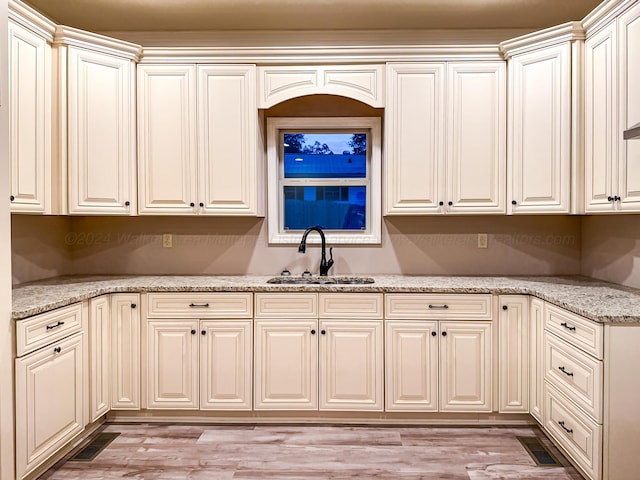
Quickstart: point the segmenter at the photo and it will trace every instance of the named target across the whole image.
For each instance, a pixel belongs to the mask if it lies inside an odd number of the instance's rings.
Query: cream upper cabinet
[[[47,38],[41,28],[37,33],[14,21],[9,21],[9,59],[10,159],[11,175],[10,198],[12,212],[39,213],[52,213],[53,207],[52,191],[55,190],[52,177],[51,164],[51,47],[49,42],[53,40],[53,25]]]
[[[503,62],[470,62],[466,63],[391,63],[387,65],[386,148],[385,166],[386,194],[385,215],[460,213],[505,213],[505,140],[506,134],[505,67]]]
[[[138,76],[139,196],[139,214],[188,215],[196,213],[197,192],[196,123],[196,65],[138,65]]]
[[[529,350],[530,346],[529,339],[529,297],[521,295],[500,295],[499,299],[498,338],[499,336],[498,355],[499,412],[504,413],[512,412],[519,413],[529,413]]]
[[[571,197],[571,137],[572,133],[571,108],[571,42],[565,42],[561,44],[529,49],[523,53],[508,54],[509,85],[508,90],[508,166],[509,172],[507,195],[510,213],[569,213]]]
[[[179,215],[207,214],[212,215],[262,215],[257,144],[257,115],[254,65],[157,65],[143,64],[138,67],[139,195],[140,214]]]
[[[67,99],[68,177],[68,210],[70,214],[110,214],[137,215],[135,108],[135,65],[133,59],[71,46],[66,51],[68,66],[67,71],[68,95]]]
[[[636,5],[605,25],[597,27],[593,32],[588,29],[585,49],[585,212],[639,212],[640,208],[640,144],[637,140],[623,140],[623,131],[640,123],[640,86],[640,70],[637,59],[640,54],[640,5]]]

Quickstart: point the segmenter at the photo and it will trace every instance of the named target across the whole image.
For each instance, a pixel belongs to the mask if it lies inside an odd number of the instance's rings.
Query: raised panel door
[[[110,297],[106,295],[89,300],[89,343],[90,393],[89,418],[91,422],[95,421],[110,410],[111,404],[111,332]]]
[[[254,409],[259,410],[316,410],[318,406],[318,322],[314,319],[267,320],[257,319],[255,323],[254,394]]]
[[[444,155],[445,149],[444,100],[444,83],[445,68],[444,64],[400,64],[387,64],[387,79],[388,83],[385,120],[385,178],[386,186],[385,215],[397,214],[402,215],[440,213],[444,210],[439,202],[444,202]]]
[[[136,173],[134,79],[133,74],[134,66],[132,61],[114,56],[73,47],[68,47],[68,178],[69,214],[103,213],[132,215],[136,213]]]
[[[198,320],[148,320],[146,324],[146,397],[148,409],[197,409],[199,402],[199,384],[198,377],[199,351]]]
[[[245,320],[217,321],[200,321],[200,410],[252,410],[252,320]]]
[[[320,320],[320,370],[319,374],[320,384],[320,410],[383,411],[384,376],[383,355],[383,320],[354,321]]]
[[[200,213],[215,215],[257,215],[259,211],[258,207],[257,122],[255,65],[226,65],[214,66],[198,65],[198,177],[199,181],[198,204],[203,203]]]
[[[84,392],[83,351],[83,334],[79,333],[16,360],[16,444],[16,463],[17,477],[22,478],[64,446],[84,428],[83,415]]]
[[[491,360],[492,356],[491,339],[491,322],[440,322],[441,339],[440,346],[440,411],[475,412],[490,412],[492,408],[491,396],[492,388]]]
[[[386,411],[438,411],[438,350],[439,340],[437,322],[389,320],[385,322],[385,345],[386,389]]]
[[[543,408],[544,404],[543,393],[544,366],[543,363],[544,356],[543,343],[544,321],[544,301],[537,298],[531,297],[530,302],[529,321],[530,319],[529,344],[529,412],[541,425],[543,421]]]
[[[503,62],[477,63],[453,63],[448,65],[447,76],[447,165],[447,177],[446,212],[451,213],[505,213],[506,177],[506,64]]]
[[[509,119],[508,158],[511,174],[508,186],[508,200],[511,213],[569,213],[571,149],[571,58],[570,43],[544,48],[530,53],[514,56],[509,63]]]
[[[618,153],[618,167],[619,177],[618,196],[620,197],[619,208],[624,211],[640,211],[640,143],[639,139],[624,140],[622,136],[623,131],[640,123],[640,64],[638,60],[640,56],[640,4],[637,4],[618,18],[619,74],[619,91],[618,102],[619,114],[618,129],[616,133],[616,140],[619,146]]]
[[[614,209],[613,196],[618,195],[616,181],[617,150],[618,146],[616,138],[617,127],[616,108],[617,85],[616,32],[616,24],[614,20],[601,31],[585,41],[585,102],[584,106],[585,118],[585,212],[610,211]]]
[[[191,215],[197,212],[197,171],[196,120],[196,65],[139,65],[138,70],[138,108],[139,176],[139,214],[152,214]]]
[[[140,409],[140,315],[139,311],[140,299],[140,294],[122,294],[111,294],[111,319],[112,323],[111,338],[111,377],[112,409]]]
[[[498,378],[499,388],[499,412],[504,413],[512,412],[529,413],[529,297],[520,295],[499,296],[500,312],[498,321],[499,351]]]
[[[9,80],[10,138],[11,186],[11,212],[50,213],[52,209],[51,200],[51,47],[45,39],[15,23],[9,22]]]

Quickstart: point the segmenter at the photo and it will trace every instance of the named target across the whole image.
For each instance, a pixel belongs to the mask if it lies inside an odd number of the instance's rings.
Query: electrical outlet
[[[488,247],[488,238],[486,233],[480,233],[479,232],[477,242],[478,240],[478,248],[483,249],[489,248]]]
[[[170,233],[164,233],[162,237],[162,242],[163,248],[172,248],[172,234]]]

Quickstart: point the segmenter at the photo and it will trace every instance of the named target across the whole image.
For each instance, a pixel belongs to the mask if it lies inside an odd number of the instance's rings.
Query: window
[[[270,243],[298,243],[305,228],[318,225],[324,229],[328,242],[333,244],[380,243],[380,119],[372,117],[319,118],[269,118],[267,122],[267,145],[269,168],[269,202],[268,206]],[[319,240],[316,235],[308,239],[314,242]]]

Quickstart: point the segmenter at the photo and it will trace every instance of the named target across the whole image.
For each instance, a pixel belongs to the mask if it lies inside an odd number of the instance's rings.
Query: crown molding
[[[605,0],[587,15],[581,22],[584,30],[589,34],[600,29],[602,27],[614,19],[625,10],[635,4],[638,0]]]
[[[499,47],[506,60],[515,55],[526,53],[541,48],[568,42],[585,39],[585,33],[581,22],[570,22],[528,34],[509,40],[500,43]]]
[[[135,61],[139,61],[142,53],[142,47],[138,45],[109,37],[62,25],[56,27],[53,45],[72,46],[129,59]]]
[[[50,42],[53,42],[56,28],[56,23],[36,10],[29,6],[18,0],[9,0],[8,5],[8,18],[14,22],[36,33]]]

